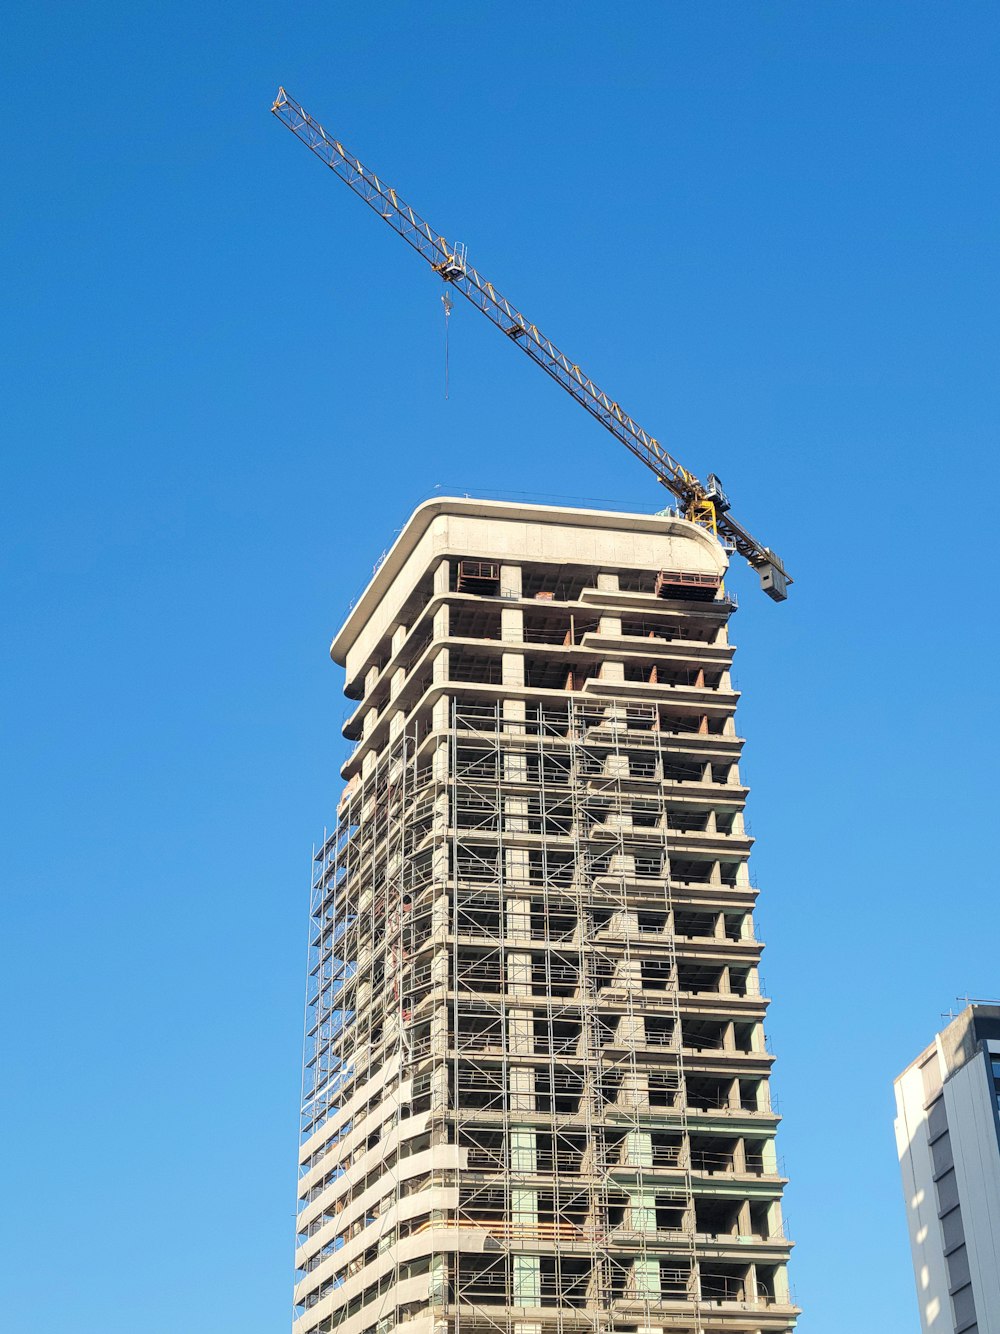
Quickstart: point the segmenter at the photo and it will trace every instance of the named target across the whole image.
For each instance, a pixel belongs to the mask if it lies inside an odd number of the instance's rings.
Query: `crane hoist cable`
[[[679,501],[685,517],[710,531],[729,552],[738,551],[759,573],[762,588],[774,601],[785,601],[791,579],[777,554],[760,543],[731,515],[729,501],[716,475],[709,473],[707,484],[702,482],[641,427],[485,279],[467,261],[466,248],[439,235],[397,192],[344,148],[281,87],[271,112],[421,255],[448,285],[465,297],[635,455]]]

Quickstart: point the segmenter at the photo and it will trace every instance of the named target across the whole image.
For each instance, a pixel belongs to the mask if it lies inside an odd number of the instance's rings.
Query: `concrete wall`
[[[421,576],[441,557],[469,554],[481,559],[524,561],[655,570],[670,569],[720,574],[726,569],[726,556],[718,542],[702,529],[682,519],[541,506],[443,498],[425,502],[415,511],[333,642],[330,656],[346,667],[349,680],[394,625]]]

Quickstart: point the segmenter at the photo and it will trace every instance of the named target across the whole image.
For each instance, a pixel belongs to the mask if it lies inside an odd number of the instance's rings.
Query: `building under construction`
[[[786,1331],[795,1327],[772,1104],[751,877],[727,623],[736,603],[721,583],[727,556],[710,532],[685,519],[441,498],[416,510],[332,645],[355,707],[344,730],[355,741],[335,829],[315,856],[298,1233],[297,1334],[381,1334],[400,1325],[410,1334],[667,1334]]]

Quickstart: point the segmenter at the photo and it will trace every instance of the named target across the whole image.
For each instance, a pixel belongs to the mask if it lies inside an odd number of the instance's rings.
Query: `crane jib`
[[[759,571],[763,589],[775,601],[785,600],[786,586],[792,582],[778,556],[755,539],[727,513],[715,507],[711,490],[678,462],[608,396],[486,280],[465,261],[464,248],[450,244],[388,186],[353,156],[281,88],[272,106],[272,113],[422,256],[437,273],[485,315],[653,472],[659,481],[677,497],[688,513],[710,514],[712,529]]]

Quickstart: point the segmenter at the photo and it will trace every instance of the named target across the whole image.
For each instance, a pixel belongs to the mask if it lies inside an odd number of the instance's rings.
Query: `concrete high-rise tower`
[[[894,1082],[897,1110],[895,1128],[923,1334],[1000,1334],[1000,1004],[974,1003],[964,1008]]]
[[[301,1164],[296,1334],[382,1334],[401,1325],[408,1334],[714,1334],[792,1330],[798,1313],[790,1298],[770,1076],[751,883],[727,624],[735,602],[723,589],[724,552],[705,531],[683,519],[443,498],[422,505],[411,518],[337,636],[332,651],[357,705],[344,730],[355,742],[336,828],[316,855]]]

